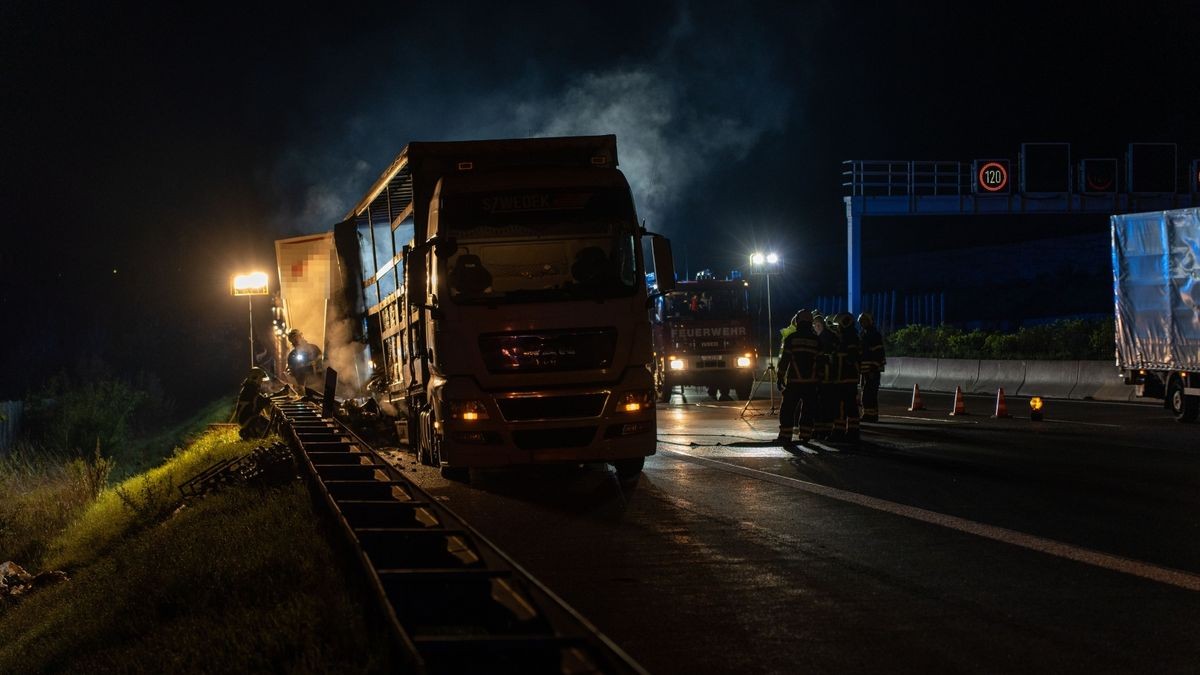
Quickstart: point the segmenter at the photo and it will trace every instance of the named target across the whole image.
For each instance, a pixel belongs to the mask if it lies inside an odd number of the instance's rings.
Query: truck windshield
[[[746,294],[743,288],[688,290],[669,293],[665,298],[664,314],[668,320],[726,320],[744,317],[746,313]]]
[[[457,250],[446,260],[444,285],[453,300],[464,303],[516,302],[587,298],[626,297],[634,293],[638,279],[633,209],[628,193],[613,189],[570,188],[557,190],[515,191],[461,194],[444,197],[439,214],[439,227],[457,240]]]

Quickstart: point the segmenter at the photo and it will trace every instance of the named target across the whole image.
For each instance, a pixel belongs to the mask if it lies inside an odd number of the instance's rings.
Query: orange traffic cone
[[[962,393],[960,386],[956,386],[953,411],[949,415],[967,415]]]
[[[919,411],[925,409],[920,393],[918,385],[914,382],[911,403],[907,411]]]
[[[992,417],[995,418],[1010,418],[1011,416],[1008,411],[1003,387],[999,387],[997,393],[996,398],[995,411]]]

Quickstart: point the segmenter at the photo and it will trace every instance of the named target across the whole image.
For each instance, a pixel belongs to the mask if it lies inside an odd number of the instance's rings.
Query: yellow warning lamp
[[[1042,421],[1043,417],[1043,413],[1044,401],[1039,397],[1036,396],[1031,398],[1029,402],[1031,413],[1031,421]]]

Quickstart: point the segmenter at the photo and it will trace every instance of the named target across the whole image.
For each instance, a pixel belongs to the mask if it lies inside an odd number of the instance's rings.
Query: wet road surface
[[[1031,422],[1025,399],[1008,399],[1015,419],[990,420],[991,399],[968,396],[969,417],[950,417],[951,397],[926,393],[927,412],[909,413],[907,392],[883,392],[880,423],[865,426],[860,447],[815,443],[786,448],[771,445],[778,420],[766,415],[742,417],[739,402],[712,402],[691,391],[686,403],[678,397],[659,411],[659,449],[636,484],[623,486],[605,465],[473,471],[469,485],[449,483],[405,454],[400,463],[413,477],[577,609],[653,673],[926,672],[1198,672],[1200,663],[1200,426],[1176,424],[1161,408],[1144,404],[1048,401],[1045,422]],[[766,412],[756,400],[749,411]]]

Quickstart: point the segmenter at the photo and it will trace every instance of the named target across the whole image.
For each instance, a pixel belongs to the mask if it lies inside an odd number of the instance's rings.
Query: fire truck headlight
[[[489,417],[486,407],[482,401],[476,400],[462,400],[458,401],[449,401],[450,418],[465,421],[472,421],[487,420]]]
[[[617,403],[617,410],[620,412],[632,413],[650,409],[654,407],[654,401],[652,392],[648,391],[633,391],[622,394]]]
[[[682,370],[686,368],[686,362],[682,359],[672,357],[669,360],[669,368],[672,370]]]
[[[736,363],[738,368],[747,368],[751,366],[751,359],[749,355],[738,356]]]

